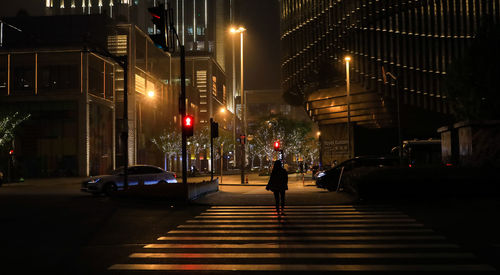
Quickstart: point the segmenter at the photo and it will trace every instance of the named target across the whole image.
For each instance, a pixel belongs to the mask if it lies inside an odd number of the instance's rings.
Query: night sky
[[[247,29],[245,43],[245,89],[280,89],[280,31],[279,2],[275,0],[249,0],[242,1],[240,13],[242,24]]]

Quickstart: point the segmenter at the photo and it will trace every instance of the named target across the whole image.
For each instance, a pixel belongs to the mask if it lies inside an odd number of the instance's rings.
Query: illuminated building
[[[395,128],[397,99],[399,94],[403,119],[402,124],[409,132],[418,123],[428,124],[434,133],[439,123],[449,112],[445,95],[442,90],[442,81],[452,60],[462,54],[477,32],[482,18],[489,15],[498,23],[500,16],[500,2],[474,0],[390,1],[336,0],[281,0],[282,87],[288,97],[305,102],[308,114],[322,129],[322,137],[332,143],[345,140],[347,113],[346,103],[344,57],[351,56],[351,119],[354,133],[358,128]],[[397,79],[388,78],[385,82],[383,72],[393,74]],[[413,116],[426,117],[426,121],[406,119]],[[345,158],[345,154],[335,150],[338,160]]]

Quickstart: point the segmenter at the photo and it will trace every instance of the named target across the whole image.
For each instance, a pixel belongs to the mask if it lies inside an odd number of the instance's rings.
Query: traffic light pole
[[[185,79],[186,75],[185,68],[185,50],[184,45],[180,45],[180,50],[181,82],[180,107],[180,111],[182,118],[182,122],[186,116],[186,84]],[[187,186],[187,138],[186,133],[182,130],[182,182],[186,188]],[[180,40],[179,43],[180,44]]]
[[[214,169],[213,156],[214,156],[213,151],[213,118],[210,118],[210,132],[211,130],[210,137],[210,167],[211,183],[213,180],[214,173]]]

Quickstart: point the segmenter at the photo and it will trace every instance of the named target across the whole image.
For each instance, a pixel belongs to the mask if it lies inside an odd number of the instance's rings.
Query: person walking
[[[286,171],[282,166],[282,162],[280,160],[276,160],[274,163],[273,169],[271,173],[269,181],[266,187],[266,190],[271,190],[274,194],[276,206],[276,211],[278,215],[284,215],[285,197],[285,191],[288,190],[288,175]],[[281,203],[281,212],[279,207]]]

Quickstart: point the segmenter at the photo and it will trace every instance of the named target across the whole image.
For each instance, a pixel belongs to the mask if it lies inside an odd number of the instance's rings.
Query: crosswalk
[[[325,272],[350,271],[375,272],[413,272],[423,271],[446,272],[466,271],[475,272],[486,271],[495,272],[492,267],[483,263],[472,254],[467,252],[409,216],[389,206],[379,205],[327,205],[323,206],[288,206],[283,216],[277,216],[272,206],[213,206],[158,238],[157,242],[145,245],[141,250],[131,254],[126,262],[112,265],[109,269],[115,271],[174,271],[190,273],[196,271],[224,272],[231,271],[254,272],[310,271]]]

